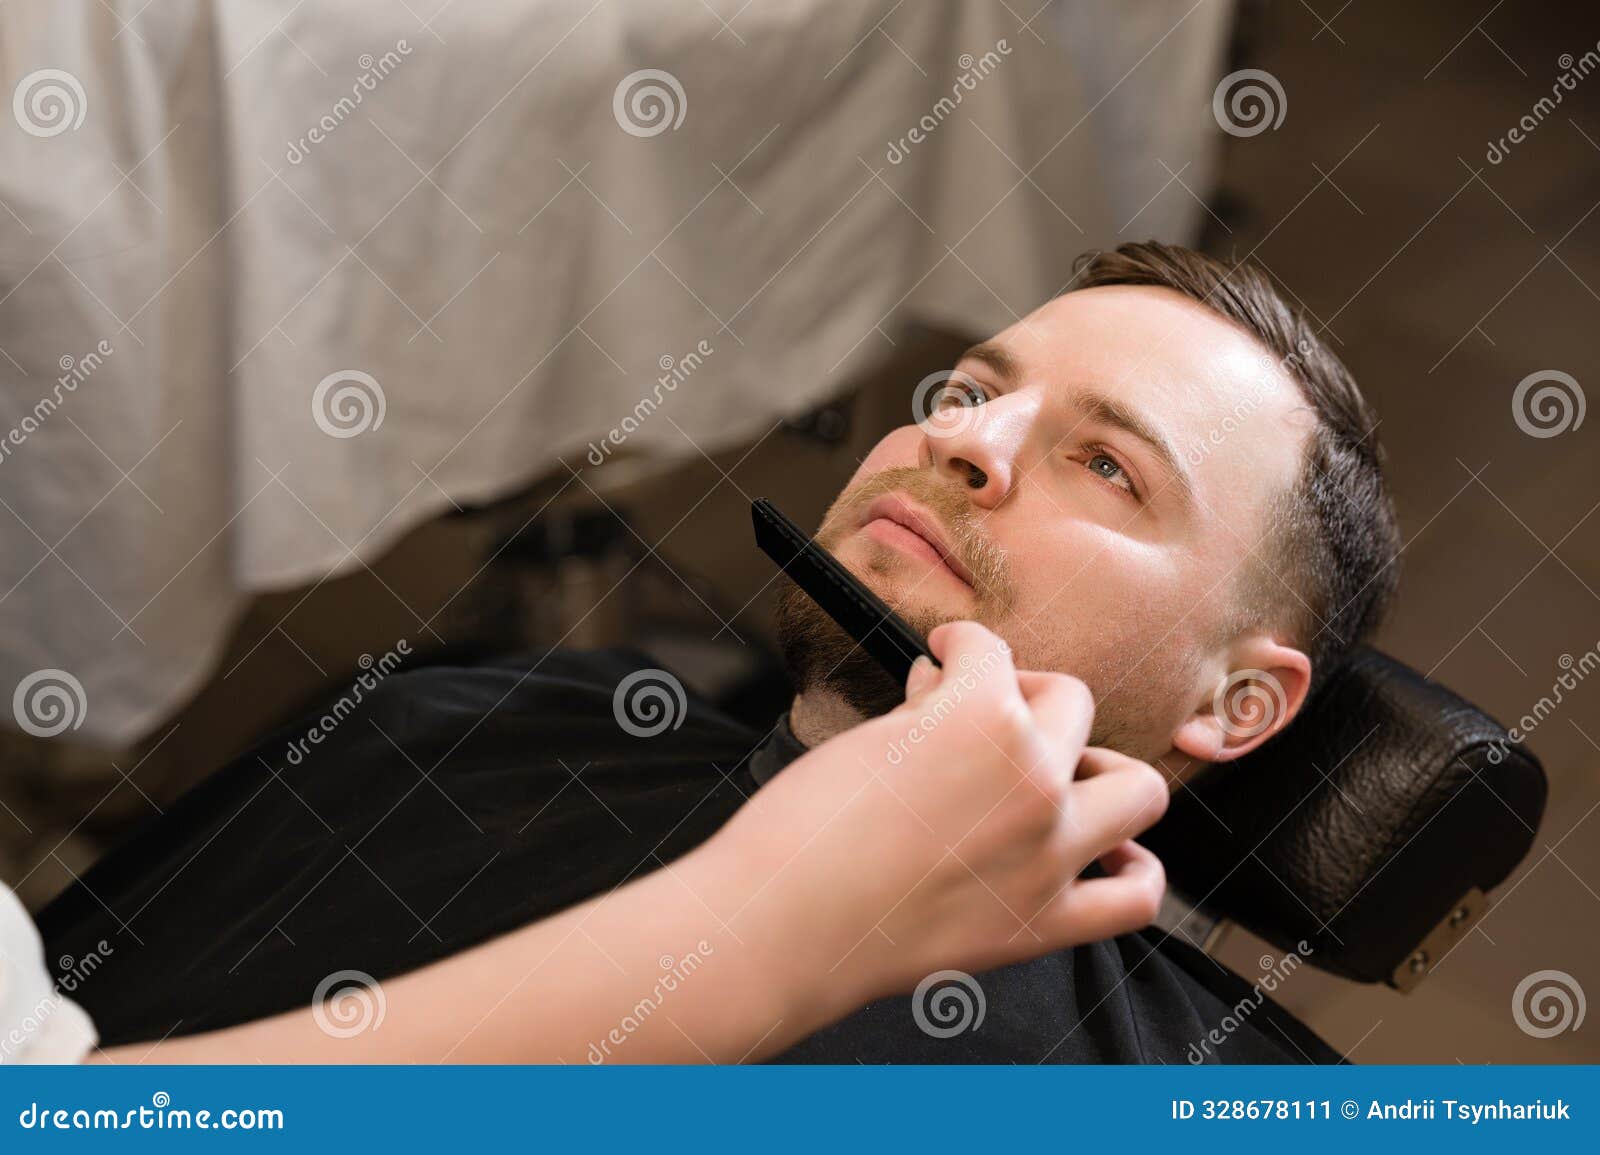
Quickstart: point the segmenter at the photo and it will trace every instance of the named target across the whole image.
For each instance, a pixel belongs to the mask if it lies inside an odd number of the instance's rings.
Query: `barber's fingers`
[[[990,629],[974,621],[962,620],[940,624],[928,635],[928,646],[940,662],[938,686],[945,688],[961,687],[963,694],[991,688],[1015,688],[1016,674],[1009,645]]]
[[[1064,674],[1022,670],[1017,673],[1018,685],[1028,704],[1036,724],[1058,752],[1066,756],[1067,770],[1078,761],[1078,751],[1083,749],[1091,731],[1094,714],[1094,698],[1082,680]]]
[[[1107,873],[1106,877],[1078,880],[1063,890],[1048,909],[1030,923],[1042,936],[1058,946],[1103,940],[1138,930],[1155,920],[1166,885],[1164,867],[1152,852],[1132,841],[1123,841],[1102,855],[1098,860]]]
[[[1138,759],[1111,748],[1099,746],[1084,746],[1077,773],[1077,778],[1086,779],[1105,773],[1135,766],[1153,770],[1160,774],[1159,770]]]
[[[939,684],[940,670],[933,662],[925,657],[918,657],[913,663],[907,676],[905,699],[908,704],[915,705],[931,690]]]
[[[952,666],[970,668],[978,659],[993,655],[993,661],[1002,661],[1008,669],[1011,665],[1011,648],[995,632],[973,620],[959,620],[940,624],[928,635],[928,646],[943,665],[943,673],[948,676]]]
[[[1171,797],[1168,779],[1160,771],[1139,760],[1105,748],[1086,746],[1079,761],[1077,777],[1070,789],[1066,818],[1074,835],[1087,839],[1094,848],[1106,847],[1137,836],[1156,822],[1165,813]]]

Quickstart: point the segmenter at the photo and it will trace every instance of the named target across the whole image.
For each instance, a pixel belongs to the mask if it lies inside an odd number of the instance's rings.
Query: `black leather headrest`
[[[1362,648],[1334,673],[1281,735],[1235,764],[1209,767],[1175,795],[1167,816],[1142,840],[1163,858],[1173,889],[1213,914],[1233,920],[1285,951],[1308,943],[1307,963],[1365,983],[1388,980],[1408,966],[1422,973],[1436,961],[1418,948],[1438,925],[1467,920],[1458,907],[1463,897],[1501,883],[1531,847],[1547,798],[1542,765],[1494,720],[1450,691],[1378,651]]]

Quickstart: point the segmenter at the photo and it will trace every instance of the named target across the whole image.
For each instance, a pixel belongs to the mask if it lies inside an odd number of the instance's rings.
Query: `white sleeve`
[[[66,1064],[82,1062],[99,1041],[89,1014],[57,990],[46,967],[41,938],[31,918],[9,887],[0,882],[0,1063]]]

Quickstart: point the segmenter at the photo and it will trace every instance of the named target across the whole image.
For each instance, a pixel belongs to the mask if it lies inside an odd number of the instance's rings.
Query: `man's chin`
[[[833,693],[864,717],[874,717],[888,712],[904,701],[904,686],[886,673],[881,666],[805,593],[785,578],[777,598],[776,628],[783,659],[800,693]],[[923,635],[948,618],[923,608],[902,607],[899,613]]]

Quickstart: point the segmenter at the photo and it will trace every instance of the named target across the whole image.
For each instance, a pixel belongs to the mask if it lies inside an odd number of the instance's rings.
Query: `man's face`
[[[817,537],[907,620],[925,632],[943,620],[980,620],[1009,642],[1019,668],[1064,671],[1084,679],[1098,702],[1093,741],[1150,759],[1168,753],[1177,724],[1209,703],[1218,678],[1228,675],[1228,630],[1244,560],[1270,527],[1270,501],[1294,485],[1313,419],[1292,379],[1248,332],[1174,290],[1140,286],[1108,286],[1066,293],[964,356],[929,419],[894,430],[877,444],[827,514]],[[780,633],[801,687],[831,686],[864,713],[883,713],[903,695],[792,586],[780,601]]]

